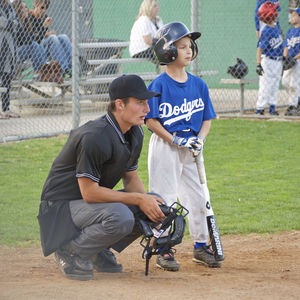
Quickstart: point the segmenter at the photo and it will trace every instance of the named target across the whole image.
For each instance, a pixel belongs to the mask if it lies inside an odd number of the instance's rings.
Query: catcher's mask
[[[276,3],[276,4],[269,1],[267,1],[261,5],[258,11],[258,18],[263,22],[268,24],[276,19],[278,15],[277,10],[279,6],[279,2]]]
[[[154,223],[150,221],[146,215],[142,214],[137,220],[140,227],[143,235],[140,244],[144,249],[142,257],[146,259],[146,264],[145,275],[148,276],[149,262],[150,258],[154,255],[159,254],[159,249],[170,249],[174,246],[181,243],[184,233],[186,223],[184,218],[188,214],[188,210],[178,203],[174,202],[170,207],[165,205],[159,206],[166,217],[161,223]]]
[[[188,28],[183,23],[179,22],[172,22],[165,25],[158,30],[155,35],[153,39],[154,51],[161,65],[166,65],[171,63],[176,60],[178,54],[177,49],[174,45],[174,43],[184,37],[188,37],[191,39],[192,49],[193,53],[192,60],[196,57],[198,53],[198,49],[197,45],[195,41],[197,39],[201,36],[201,32],[190,32]]]
[[[235,65],[231,66],[228,67],[227,72],[227,73],[232,75],[235,78],[241,79],[245,77],[248,73],[248,67],[244,61],[242,59],[238,58],[237,57],[237,62]]]

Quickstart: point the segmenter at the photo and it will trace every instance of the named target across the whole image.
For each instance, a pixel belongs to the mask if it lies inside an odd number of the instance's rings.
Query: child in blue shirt
[[[270,115],[279,115],[275,108],[277,104],[280,79],[281,79],[282,69],[283,40],[279,29],[276,25],[277,19],[277,14],[276,10],[278,7],[279,3],[275,4],[266,1],[259,9],[258,13],[259,19],[267,24],[262,31],[258,44],[256,57],[257,63],[256,71],[259,76],[259,85],[258,100],[256,104],[256,114],[263,115],[266,104],[270,104],[269,111]]]
[[[260,21],[259,17],[258,16],[258,11],[262,4],[263,5],[265,2],[270,1],[268,2],[272,2],[275,4],[280,2],[277,0],[257,0],[255,11],[255,15],[254,19],[255,23],[256,33],[257,38],[259,38],[262,31],[266,25],[264,22]],[[276,27],[277,25],[279,29],[280,28],[279,21],[277,20]],[[279,4],[277,10],[280,11],[280,7]]]
[[[282,81],[283,86],[287,89],[289,96],[289,106],[285,114],[285,115],[290,116],[300,116],[300,7],[298,8],[290,8],[291,13],[291,17],[290,22],[295,26],[288,31],[283,45],[284,49],[283,56],[285,57],[289,56],[294,58],[296,60],[296,64],[292,68],[285,70],[283,74]]]
[[[179,22],[172,22],[162,27],[156,34],[157,42],[154,47],[155,53],[161,65],[166,65],[166,71],[159,76],[149,85],[149,89],[158,91],[162,95],[148,100],[150,111],[146,117],[146,125],[153,133],[150,139],[148,156],[149,190],[162,196],[167,205],[176,202],[178,197],[182,205],[189,210],[188,218],[190,235],[194,238],[194,252],[193,261],[204,264],[210,267],[221,267],[221,262],[215,260],[210,247],[206,244],[208,239],[208,232],[206,220],[204,194],[209,194],[206,183],[200,184],[195,160],[195,156],[202,152],[205,139],[210,130],[211,122],[216,116],[209,94],[208,87],[202,79],[191,74],[185,70],[196,56],[198,52],[195,40],[201,36],[200,32],[190,32],[186,26]],[[160,249],[160,253],[157,257],[157,266],[168,271],[179,271],[179,265],[170,249]],[[205,173],[202,156],[202,168]]]

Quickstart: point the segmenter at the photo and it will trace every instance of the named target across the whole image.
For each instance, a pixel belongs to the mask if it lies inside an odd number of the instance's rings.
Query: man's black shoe
[[[122,265],[118,263],[117,263],[115,255],[110,251],[111,250],[106,249],[97,254],[97,255],[93,261],[94,268],[99,272],[118,273],[122,272]]]
[[[89,280],[94,278],[93,271],[93,265],[90,260],[85,260],[80,257],[79,256],[74,254],[70,254],[69,252],[60,250],[57,250],[54,255],[55,260],[62,273],[66,275],[67,278],[75,280]]]

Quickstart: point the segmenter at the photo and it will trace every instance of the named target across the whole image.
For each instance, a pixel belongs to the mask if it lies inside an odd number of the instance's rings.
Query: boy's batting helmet
[[[161,65],[166,65],[171,63],[177,58],[178,54],[177,49],[174,45],[175,42],[186,36],[190,38],[192,43],[193,56],[192,59],[196,57],[198,53],[198,49],[195,40],[201,36],[201,32],[190,32],[188,28],[184,24],[180,22],[172,22],[165,25],[158,30],[155,35],[153,41],[154,47],[154,51]]]
[[[268,24],[275,20],[278,16],[277,10],[279,6],[279,2],[276,3],[276,4],[269,1],[267,1],[261,5],[258,11],[258,16],[261,21]]]

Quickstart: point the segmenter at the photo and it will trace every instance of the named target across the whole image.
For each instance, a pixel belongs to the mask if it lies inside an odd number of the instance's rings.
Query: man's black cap
[[[157,97],[161,95],[160,94],[155,92],[149,91],[146,86],[142,78],[138,76],[133,74],[128,74],[130,75],[123,75],[117,78],[112,81],[109,87],[109,92],[110,100],[112,101],[118,99],[122,99],[128,97],[133,97],[140,100],[146,100],[153,97]]]

